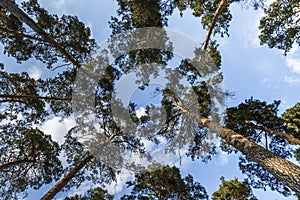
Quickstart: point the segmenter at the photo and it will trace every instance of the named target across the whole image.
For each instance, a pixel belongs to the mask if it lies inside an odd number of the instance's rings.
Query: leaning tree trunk
[[[72,178],[88,163],[95,157],[89,154],[77,165],[76,165],[74,169],[73,169],[67,174],[58,182],[40,199],[43,200],[49,200],[53,199],[54,196],[63,189]]]
[[[299,195],[300,193],[300,167],[289,161],[277,155],[257,144],[251,141],[245,137],[237,133],[232,130],[212,121],[209,119],[202,117],[198,117],[199,123],[217,133],[219,133],[220,137],[224,139],[228,143],[245,155],[250,159],[255,162],[265,170],[267,171],[280,181],[290,188]]]

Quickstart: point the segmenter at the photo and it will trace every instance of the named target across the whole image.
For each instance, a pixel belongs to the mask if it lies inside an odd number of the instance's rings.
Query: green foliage
[[[133,0],[129,1],[125,0],[118,0],[119,9],[117,11],[118,17],[112,17],[111,20],[110,25],[113,34],[120,33],[125,30],[130,30],[134,28],[151,27],[160,27],[167,26],[168,15],[169,17],[173,13],[174,5],[167,0],[144,0],[146,1]]]
[[[290,134],[294,137],[300,139],[300,103],[295,103],[297,104],[293,107],[286,110],[282,115],[282,119],[286,122],[285,127],[285,131],[289,134]],[[294,152],[295,159],[296,158],[299,162],[300,160],[300,148]]]
[[[113,200],[113,195],[108,194],[107,191],[99,187],[96,188],[88,190],[86,194],[82,195],[78,195],[77,193],[76,195],[69,197],[67,197],[63,200]]]
[[[34,98],[39,96],[38,87],[36,81],[32,78],[25,72],[17,74],[11,74],[4,71],[0,71],[0,95],[2,95],[0,102],[2,105],[5,104],[7,105],[6,109],[2,111],[2,112],[7,120],[13,120],[17,118],[17,113],[22,113],[24,118],[29,122],[42,120],[47,114],[44,110],[45,108],[45,103],[37,98]],[[15,96],[29,96],[33,98],[12,98]]]
[[[267,44],[271,48],[277,48],[283,50],[285,54],[291,49],[293,44],[297,44],[300,45],[300,29],[299,22],[300,18],[299,13],[299,9],[300,3],[296,0],[277,0],[264,10],[266,15],[260,20],[260,24],[259,28],[261,29],[261,33],[259,37],[262,44]]]
[[[199,1],[191,0],[174,0],[174,3],[181,13],[181,15],[183,15],[183,11],[189,8],[193,11],[193,15],[196,17],[201,17],[201,23],[204,29],[208,30],[212,21],[214,14],[218,7],[221,1],[222,0],[215,0],[217,1],[209,0],[203,0]],[[232,16],[230,12],[229,7],[230,4],[227,4],[220,15],[216,24],[213,31],[213,35],[218,34],[220,34],[222,37],[226,35],[229,36],[228,29],[229,31],[229,24],[232,18]]]
[[[295,103],[297,104],[293,107],[288,109],[283,113],[282,118],[286,123],[285,128],[286,132],[293,135],[295,137],[300,139],[300,103]]]
[[[1,133],[0,144],[0,183],[3,187],[0,190],[0,195],[1,199],[15,199],[19,194],[17,193],[23,193],[26,197],[26,190],[30,187],[37,190],[38,189],[45,184],[48,184],[55,180],[59,179],[62,173],[62,167],[61,162],[58,157],[60,150],[59,146],[56,142],[52,141],[51,136],[45,134],[39,130],[31,127],[23,121],[16,121],[0,126]]]
[[[64,118],[69,115],[71,111],[70,101],[72,93],[72,85],[74,81],[76,73],[75,68],[61,68],[56,76],[50,78],[36,80],[30,77],[27,72],[13,73],[8,73],[1,62],[0,67],[0,107],[1,111],[0,118],[0,128],[1,132],[0,143],[1,148],[0,161],[0,183],[5,187],[1,187],[0,196],[1,199],[14,199],[22,195],[26,196],[28,188],[38,189],[42,186],[57,180],[61,177],[63,170],[59,156],[61,149],[57,143],[53,141],[49,135],[45,135],[42,131],[37,128],[32,128],[40,124],[50,116],[59,115]],[[0,25],[1,29],[0,36],[0,41],[4,47],[4,53],[8,55],[16,58],[17,62],[21,62],[33,58],[40,61],[50,68],[56,63],[62,64],[64,62],[68,64],[68,60],[66,60],[56,48],[47,43],[39,36],[35,34],[12,14],[0,6]],[[36,0],[22,2],[22,9],[47,33],[52,37],[79,62],[82,62],[94,47],[96,42],[90,38],[90,29],[86,27],[77,17],[64,15],[60,17],[48,13],[45,9],[41,8]]]
[[[208,196],[204,188],[198,182],[194,182],[192,175],[188,175],[182,179],[178,168],[174,167],[166,166],[153,166],[155,170],[144,172],[135,176],[135,180],[127,182],[128,187],[133,187],[130,195],[125,195],[120,199],[125,200],[129,200],[140,199],[138,200],[147,199],[155,199],[168,200],[166,199],[181,200],[187,199],[189,200],[204,199],[208,199]]]
[[[31,0],[22,3],[22,6],[29,16],[36,20],[36,22],[39,26],[62,46],[73,58],[79,62],[83,62],[84,59],[95,46],[95,40],[90,38],[91,34],[90,29],[83,24],[77,17],[64,15],[60,17],[50,14],[38,4],[37,0]],[[39,40],[35,40],[31,38],[22,37],[17,34],[11,34],[4,32],[0,32],[0,41],[4,46],[4,53],[8,55],[16,58],[18,62],[21,62],[33,58],[44,63],[50,68],[56,63],[61,61],[68,62],[68,60],[61,55],[54,47],[43,41],[43,39],[35,35]],[[27,34],[31,32],[12,14],[0,7],[1,12],[0,17],[0,26],[18,32],[25,34]]]
[[[213,193],[212,196],[212,200],[233,200],[231,199],[240,200],[256,200],[256,199],[253,195],[251,189],[246,180],[242,182],[241,182],[236,178],[232,179],[234,180],[226,181],[223,176],[220,179],[222,182],[218,190]]]

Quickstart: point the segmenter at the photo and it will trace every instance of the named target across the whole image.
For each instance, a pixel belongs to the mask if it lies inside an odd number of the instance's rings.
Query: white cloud
[[[216,162],[220,165],[222,166],[226,165],[229,161],[229,154],[225,152],[221,151],[220,152],[218,159],[214,162]]]
[[[261,84],[264,85],[270,85],[272,83],[272,79],[268,77],[266,77],[262,79]]]
[[[286,57],[286,58],[285,62],[287,66],[291,71],[295,73],[300,74],[300,64],[299,49],[297,45],[293,45],[293,46],[290,51]]]
[[[36,80],[40,78],[41,78],[42,72],[41,68],[36,66],[33,66],[29,68],[28,71],[28,72],[30,76],[31,77]]]
[[[139,118],[144,115],[145,115],[145,111],[146,111],[144,107],[141,107],[137,109],[136,112],[137,117]]]
[[[70,128],[71,128],[75,125],[75,121],[73,119],[67,118],[61,121],[61,118],[59,117],[53,117],[52,119],[48,120],[42,124],[41,129],[46,134],[48,134],[52,136],[52,139],[60,144],[62,144],[64,140],[64,137]]]
[[[298,58],[296,58],[288,56],[286,59],[286,63],[287,67],[291,69],[291,71],[295,73],[300,74],[300,59]]]
[[[231,33],[239,33],[237,38],[241,41],[244,46],[249,47],[249,46],[256,47],[260,47],[260,42],[258,37],[260,33],[259,28],[258,30],[259,22],[264,13],[260,10],[253,10],[245,8],[241,8],[241,5],[232,5],[233,15],[233,20],[231,24]],[[239,17],[234,17],[237,16]]]
[[[65,10],[66,4],[65,0],[56,0],[58,1],[53,1],[51,5],[51,7],[57,10]]]
[[[289,84],[292,85],[296,85],[300,84],[300,77],[285,76],[284,78],[284,82]]]
[[[105,189],[109,192],[107,193],[114,194],[121,193],[125,188],[126,187],[126,183],[134,177],[135,176],[128,171],[123,170],[121,173],[116,176],[116,182],[113,182],[105,187]]]

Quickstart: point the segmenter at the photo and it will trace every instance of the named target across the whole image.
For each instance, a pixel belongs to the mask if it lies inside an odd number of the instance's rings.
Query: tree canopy
[[[106,49],[101,49],[92,36],[90,28],[80,20],[80,16],[62,15],[52,14],[40,5],[37,0],[30,0],[21,2],[2,0],[0,4],[0,40],[3,47],[3,54],[14,59],[19,72],[12,72],[6,62],[0,63],[0,165],[0,199],[17,199],[26,197],[28,190],[38,190],[43,186],[57,182],[41,199],[50,199],[64,189],[77,188],[86,182],[102,186],[116,180],[116,177],[124,168],[136,173],[134,180],[126,183],[132,192],[121,199],[209,199],[205,188],[190,175],[182,178],[179,169],[173,166],[152,165],[152,169],[148,171],[142,162],[156,163],[148,147],[150,143],[154,146],[165,145],[164,151],[171,154],[179,150],[194,160],[200,159],[207,162],[220,152],[231,153],[240,152],[239,168],[249,178],[242,183],[235,179],[227,182],[223,177],[220,189],[213,194],[213,198],[226,199],[230,198],[255,199],[250,188],[268,189],[275,190],[285,196],[295,194],[300,195],[300,169],[299,164],[290,159],[300,160],[300,149],[295,145],[300,145],[300,104],[298,103],[279,114],[280,99],[270,104],[262,99],[251,98],[235,106],[228,107],[223,114],[218,105],[225,106],[225,100],[232,95],[230,91],[224,91],[220,86],[223,80],[221,54],[219,47],[224,36],[229,37],[229,30],[232,17],[230,5],[247,3],[240,1],[216,0],[190,1],[184,0],[117,0],[116,15],[108,22],[111,32]],[[298,1],[278,0],[268,5],[261,1],[252,1],[247,4],[265,12],[259,24],[261,44],[266,44],[271,48],[277,47],[286,54],[295,46],[299,45],[299,33],[300,5]],[[190,9],[194,17],[201,19],[199,24],[205,32],[204,41],[193,50],[193,58],[182,58],[176,64],[176,45],[172,40],[168,30],[169,20],[176,12],[183,16]],[[151,86],[152,77],[156,78],[162,75],[163,70],[166,82],[165,87],[157,87],[152,95],[161,97],[158,107],[150,102],[144,108],[145,112],[138,115],[139,103],[132,100],[126,105],[116,97],[115,89],[122,78],[134,74],[136,87],[142,92]],[[51,136],[43,132],[41,124],[58,116],[62,118],[75,118],[76,125],[67,131],[63,145],[53,140]],[[114,198],[99,186],[82,195],[77,195],[66,199],[110,199]],[[31,77],[26,69],[30,62],[39,62],[50,75],[37,78]],[[126,158],[134,153],[142,164]],[[188,85],[182,84],[183,79]],[[134,45],[140,48],[132,49]]]

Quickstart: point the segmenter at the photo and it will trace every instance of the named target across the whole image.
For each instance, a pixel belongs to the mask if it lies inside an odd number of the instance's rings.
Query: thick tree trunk
[[[210,119],[199,117],[198,118],[199,123],[217,133],[228,143],[234,147],[249,158],[271,174],[299,195],[300,193],[300,167],[289,161],[277,155],[257,144],[249,140],[245,137],[217,123],[212,122]]]
[[[67,174],[58,182],[40,199],[43,200],[50,200],[59,192],[64,188],[67,184],[80,170],[86,166],[86,164],[90,162],[90,161],[95,157],[91,155],[87,155],[78,165]]]
[[[9,0],[0,0],[0,5],[5,8],[15,16],[21,21],[28,25],[31,28],[37,33],[44,38],[45,42],[46,41],[55,48],[71,62],[75,65],[75,66],[80,67],[80,64],[67,52],[50,36],[34,22],[31,18],[16,5],[15,5],[13,1]]]

